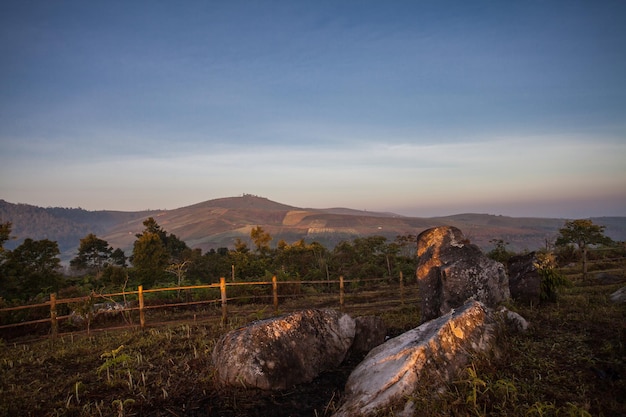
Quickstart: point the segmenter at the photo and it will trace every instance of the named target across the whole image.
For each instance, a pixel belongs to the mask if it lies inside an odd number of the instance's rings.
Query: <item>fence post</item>
[[[278,311],[278,292],[277,277],[274,275],[272,278],[273,298],[273,299],[274,310],[276,314]]]
[[[140,327],[143,329],[145,326],[145,318],[144,305],[143,286],[139,284],[138,289],[139,310],[140,322]]]
[[[401,305],[402,304],[404,304],[404,289],[403,274],[401,270],[399,273],[400,292]]]
[[[339,279],[340,281],[340,309],[343,313],[344,307],[344,277],[342,276],[341,275]]]
[[[58,334],[57,310],[56,307],[56,293],[51,293],[50,296],[50,316],[51,320],[52,338],[56,338]]]
[[[222,323],[224,324],[226,323],[228,318],[227,315],[227,304],[226,285],[226,281],[224,277],[220,277],[220,291],[221,295],[222,313]]]

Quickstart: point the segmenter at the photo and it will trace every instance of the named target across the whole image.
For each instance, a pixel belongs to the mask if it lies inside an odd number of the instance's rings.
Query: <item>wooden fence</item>
[[[229,301],[238,300],[237,296],[229,298],[227,288],[241,286],[271,286],[272,294],[266,297],[271,297],[274,312],[278,314],[279,306],[279,287],[286,285],[322,284],[326,287],[338,284],[338,293],[334,292],[339,309],[344,310],[346,299],[346,284],[353,283],[363,284],[369,282],[390,283],[389,278],[382,278],[347,280],[342,276],[337,280],[311,281],[278,281],[275,275],[271,281],[241,282],[227,282],[225,278],[220,278],[220,282],[214,284],[147,289],[140,286],[135,290],[106,294],[93,293],[87,296],[71,298],[59,299],[55,293],[50,294],[49,301],[43,303],[4,308],[0,309],[0,317],[4,317],[8,313],[24,310],[43,309],[50,312],[44,318],[22,321],[14,323],[0,323],[0,330],[45,323],[50,323],[50,334],[54,339],[59,333],[59,321],[70,319],[74,314],[58,315],[59,306],[66,304],[84,305],[87,309],[83,313],[87,321],[87,331],[89,331],[89,323],[92,317],[94,303],[96,299],[108,300],[121,307],[113,310],[117,313],[128,313],[137,311],[139,316],[139,327],[143,329],[146,325],[146,310],[176,307],[185,307],[204,304],[212,304],[221,305],[221,320],[224,324],[228,319],[228,309]],[[180,295],[181,291],[207,290],[208,289],[219,289],[220,298],[182,302],[170,303],[151,305],[146,304],[146,294],[175,291]],[[399,290],[399,299],[402,304],[405,299],[405,285],[402,273],[399,275],[399,288],[394,288],[394,292]],[[131,297],[137,304],[132,305],[125,301]],[[115,302],[115,299],[122,297],[124,301],[122,304]],[[125,327],[135,326],[132,321],[127,323]]]

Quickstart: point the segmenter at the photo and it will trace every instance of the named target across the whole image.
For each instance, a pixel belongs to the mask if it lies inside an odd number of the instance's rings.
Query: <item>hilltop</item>
[[[282,239],[289,243],[302,239],[319,242],[331,248],[341,241],[365,236],[382,235],[393,241],[398,235],[415,235],[428,228],[443,225],[458,226],[471,241],[486,249],[491,248],[491,239],[504,239],[514,251],[533,250],[545,245],[546,241],[552,241],[567,219],[555,218],[519,218],[497,215],[468,213],[442,217],[423,218],[402,216],[392,213],[381,213],[342,208],[299,208],[250,194],[237,197],[219,198],[172,210],[156,210],[132,212],[110,211],[89,211],[78,208],[43,208],[25,204],[13,204],[0,199],[0,222],[12,222],[14,239],[5,246],[12,249],[26,238],[57,240],[64,259],[73,258],[80,239],[91,233],[108,241],[111,246],[130,252],[137,233],[143,230],[143,220],[153,216],[163,229],[176,235],[191,247],[206,250],[232,246],[237,238],[248,242],[250,230],[259,225],[273,237],[273,245]],[[601,217],[592,219],[594,223],[606,226],[606,234],[616,240],[626,240],[626,217]]]

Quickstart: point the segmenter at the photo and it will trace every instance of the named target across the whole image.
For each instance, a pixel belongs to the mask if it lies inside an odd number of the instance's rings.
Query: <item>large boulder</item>
[[[511,298],[522,303],[531,305],[537,305],[540,303],[541,287],[541,277],[537,269],[538,260],[535,251],[527,254],[513,256],[508,260],[507,265],[509,280],[509,286]]]
[[[453,310],[448,314],[423,324],[418,327],[390,340],[372,350],[350,375],[346,384],[344,402],[333,417],[373,416],[382,411],[392,411],[397,415],[402,415],[405,409],[412,413],[406,399],[421,385],[428,384],[435,393],[440,385],[451,381],[469,362],[472,355],[491,351],[495,342],[496,322],[492,311],[477,301],[470,301],[459,309]]]
[[[375,347],[385,342],[387,335],[387,328],[381,316],[359,316],[354,319],[356,324],[354,340],[351,349],[354,352],[363,354],[368,352]]]
[[[301,383],[310,382],[322,372],[337,367],[344,359],[353,341],[355,334],[355,322],[350,316],[331,309],[316,310],[309,309],[274,318],[254,322],[244,327],[231,331],[220,338],[213,350],[212,358],[217,374],[218,381],[225,385],[251,387],[270,390],[285,389]]]
[[[470,243],[458,228],[449,226],[431,228],[418,235],[417,244],[418,266],[416,272],[421,299],[422,322],[438,317],[465,303],[470,297],[490,307],[494,307],[510,297],[508,277],[504,265],[487,257],[477,246]]]

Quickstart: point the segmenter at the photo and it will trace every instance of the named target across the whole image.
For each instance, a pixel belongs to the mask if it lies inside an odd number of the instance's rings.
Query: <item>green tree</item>
[[[113,251],[112,247],[110,247],[107,241],[100,239],[94,234],[90,233],[84,238],[80,240],[80,243],[77,256],[70,261],[70,266],[78,270],[86,271],[87,273],[98,274],[111,263],[111,258]]]
[[[282,239],[278,244],[274,254],[272,270],[277,274],[281,272],[292,278],[299,278],[307,280],[318,280],[326,278],[326,269],[327,252],[325,248],[316,242],[308,244],[302,238],[290,245]]]
[[[587,278],[587,251],[590,246],[599,245],[609,245],[613,243],[611,239],[604,235],[605,226],[595,225],[590,219],[577,219],[579,220],[566,221],[564,227],[559,230],[559,234],[555,242],[555,246],[564,246],[572,244],[576,245],[582,256],[583,272],[583,279]]]
[[[4,243],[10,239],[11,235],[12,223],[8,222],[0,223],[0,281],[5,273],[3,270],[5,259],[8,252],[4,249]]]
[[[29,299],[38,294],[57,291],[61,284],[62,278],[60,271],[60,261],[58,257],[60,253],[57,243],[46,239],[36,241],[28,238],[19,246],[6,254],[1,294],[5,298]]]
[[[417,250],[416,246],[417,244],[417,236],[412,234],[405,235],[400,235],[396,236],[395,243],[399,246],[400,250],[399,255],[408,258],[415,258]]]
[[[220,277],[230,278],[232,273],[232,265],[228,248],[221,247],[216,250],[212,249],[197,258],[195,254],[192,257],[193,261],[189,269],[188,275],[194,279],[204,283],[219,282]]]
[[[173,234],[168,234],[151,216],[142,223],[145,227],[144,231],[140,234],[136,235],[137,239],[134,244],[133,249],[133,254],[131,258],[135,274],[142,284],[149,285],[159,282],[167,281],[168,275],[166,271],[169,266],[173,264],[180,264],[185,262],[185,254],[190,250],[186,244]]]
[[[123,268],[127,266],[127,258],[123,250],[119,248],[116,248],[111,254],[110,259],[113,266],[117,266]]]
[[[183,253],[189,249],[185,242],[179,239],[176,235],[167,233],[156,221],[153,217],[150,217],[143,222],[145,228],[142,234],[137,234],[136,237],[139,238],[146,233],[152,233],[158,235],[162,243],[170,257],[172,262],[183,262]]]
[[[391,259],[397,251],[399,247],[389,248],[386,242],[386,238],[382,236],[368,236],[370,237],[356,238],[351,242],[345,241],[338,244],[333,250],[331,260],[333,265],[332,269],[342,275],[352,278],[365,278],[382,277],[389,274],[389,270],[396,269],[391,265],[396,259]]]
[[[257,253],[262,254],[266,254],[271,250],[269,245],[272,239],[271,235],[267,232],[265,232],[261,226],[257,226],[251,230],[250,235],[252,241],[256,247]]]
[[[0,223],[0,253],[4,253],[4,246],[3,248],[4,243],[10,239],[11,237],[12,223],[10,222],[3,222],[5,223]]]
[[[166,277],[165,271],[169,264],[170,257],[162,241],[157,233],[145,232],[134,242],[132,260],[135,273],[141,284],[146,285],[151,285],[159,281],[163,281]]]

